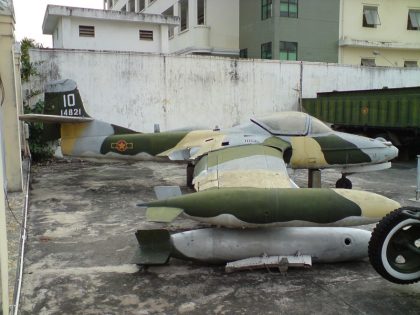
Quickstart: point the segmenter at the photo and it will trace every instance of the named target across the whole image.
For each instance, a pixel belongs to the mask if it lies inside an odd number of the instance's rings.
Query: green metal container
[[[338,92],[318,93],[316,98],[303,99],[303,107],[307,113],[333,125],[340,126],[365,127],[398,129],[403,128],[420,129],[420,87],[411,87],[408,88],[365,90]]]

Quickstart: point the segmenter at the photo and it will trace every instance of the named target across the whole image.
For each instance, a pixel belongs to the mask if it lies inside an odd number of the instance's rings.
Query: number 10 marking
[[[72,107],[76,105],[75,102],[75,95],[73,94],[69,94],[67,95],[63,95],[63,99],[64,107]]]

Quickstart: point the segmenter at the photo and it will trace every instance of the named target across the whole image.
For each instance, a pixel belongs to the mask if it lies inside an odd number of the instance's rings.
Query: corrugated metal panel
[[[322,120],[336,125],[359,126],[384,127],[401,128],[420,128],[420,87],[414,87],[412,88],[386,89],[376,90],[347,91],[343,92],[318,93],[316,99],[303,99],[303,106],[308,113]]]

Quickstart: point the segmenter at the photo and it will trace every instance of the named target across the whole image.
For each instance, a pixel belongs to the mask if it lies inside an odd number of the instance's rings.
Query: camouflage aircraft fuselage
[[[156,133],[134,133],[122,128],[98,121],[88,123],[70,124],[62,124],[61,131],[61,143],[63,155],[83,157],[83,156],[112,158],[119,157],[143,159],[148,156],[156,156],[167,157],[172,160],[191,161],[209,152],[228,147],[253,144],[257,143],[276,148],[283,152],[285,161],[293,168],[305,168],[318,169],[348,165],[363,165],[384,163],[395,157],[398,152],[396,148],[382,141],[354,135],[332,131],[320,134],[298,136],[278,135],[274,136],[267,131],[251,124],[232,128],[225,131],[202,130],[192,131],[179,131]]]

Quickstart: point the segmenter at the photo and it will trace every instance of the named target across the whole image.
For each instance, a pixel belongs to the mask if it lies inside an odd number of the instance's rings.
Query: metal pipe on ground
[[[17,268],[17,271],[14,296],[13,300],[15,304],[11,305],[10,314],[16,315],[18,314],[20,298],[21,289],[22,285],[24,260],[25,248],[26,241],[27,237],[27,219],[29,200],[29,188],[30,184],[31,164],[31,156],[29,150],[28,169],[26,183],[25,201],[23,209],[22,218],[22,222],[20,242],[20,253],[19,264]]]

